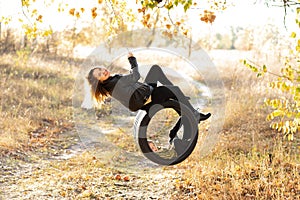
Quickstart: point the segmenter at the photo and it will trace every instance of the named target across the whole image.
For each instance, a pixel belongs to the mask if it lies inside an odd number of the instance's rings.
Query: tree
[[[253,46],[254,39],[253,37],[254,27],[250,26],[249,27],[243,28],[241,28],[237,34],[237,38],[234,43],[235,48],[241,50],[252,50]]]
[[[149,29],[157,27],[166,28],[165,35],[169,37],[173,37],[179,32],[188,36],[192,28],[187,20],[191,10],[197,9],[199,22],[209,23],[213,23],[219,13],[226,9],[228,6],[232,6],[233,1],[225,0],[208,0],[204,1],[198,0],[140,0],[133,1],[117,0],[98,0],[90,1],[93,3],[88,5],[83,4],[75,7],[59,0],[51,0],[43,4],[44,8],[55,7],[58,13],[69,13],[69,15],[78,20],[84,15],[89,14],[91,19],[106,24],[105,31],[107,37],[129,29],[136,28],[136,26],[141,26],[149,28]],[[22,9],[23,16],[20,21],[29,39],[39,36],[46,37],[52,34],[52,27],[56,24],[53,24],[47,28],[43,26],[44,14],[42,10],[37,5],[41,6],[41,2],[34,0],[20,0],[22,4],[21,11]],[[293,0],[265,0],[267,5],[280,6],[284,7],[284,11],[286,14],[288,8],[295,5],[299,5],[299,1]]]
[[[41,9],[41,2],[34,0],[20,0],[22,4],[21,11],[23,15],[19,18],[19,22],[28,38],[30,40],[37,37],[47,37],[53,33],[54,23],[45,28],[44,15],[43,10],[47,9],[55,6],[58,13],[67,13],[74,18],[74,23],[88,13],[90,20],[93,20],[104,25],[106,38],[127,30],[139,27],[145,27],[150,29],[154,29],[157,27],[162,27],[166,29],[164,33],[166,36],[171,37],[175,36],[179,32],[185,35],[189,34],[191,28],[187,21],[188,10],[193,9],[199,9],[199,22],[213,23],[216,17],[215,11],[223,10],[227,7],[228,1],[224,0],[209,0],[203,3],[199,0],[176,0],[172,1],[168,0],[152,0],[134,1],[108,0],[94,0],[93,4],[89,5],[82,4],[82,5],[74,7],[61,1],[55,0],[50,1],[42,5],[44,9]],[[10,16],[4,16],[0,22],[3,21]]]
[[[300,131],[300,62],[299,58],[300,54],[300,37],[299,32],[292,32],[290,37],[293,42],[294,46],[290,51],[290,55],[286,59],[281,69],[280,74],[276,74],[268,70],[267,65],[260,66],[250,61],[244,60],[244,64],[249,68],[256,73],[258,77],[268,74],[275,76],[276,78],[275,80],[270,82],[269,86],[278,96],[274,98],[265,98],[265,104],[272,109],[272,112],[268,114],[266,119],[271,122],[270,127],[280,132],[290,140],[293,140],[294,134]],[[297,28],[300,28],[300,8],[296,8],[296,20]]]

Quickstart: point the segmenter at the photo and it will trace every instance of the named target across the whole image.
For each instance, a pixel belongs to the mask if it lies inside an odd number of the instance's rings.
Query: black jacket
[[[110,95],[132,111],[136,111],[140,109],[151,94],[151,88],[148,84],[139,82],[138,81],[140,78],[140,74],[138,69],[138,65],[135,57],[129,57],[128,59],[130,63],[131,67],[132,70],[131,70],[130,74],[124,75],[118,74],[110,77],[106,80],[103,83],[103,87],[108,91]]]

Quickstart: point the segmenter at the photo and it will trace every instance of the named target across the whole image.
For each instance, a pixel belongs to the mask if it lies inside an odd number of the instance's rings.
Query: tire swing
[[[152,104],[152,102],[145,105],[138,113],[135,119],[134,128],[134,136],[136,141],[144,156],[153,162],[162,165],[175,165],[185,160],[193,151],[196,145],[198,137],[198,123],[193,112],[184,104],[175,100],[170,99],[162,104]],[[169,135],[169,130],[164,127],[170,123],[170,117],[180,125],[181,137],[178,133],[174,136]],[[159,148],[156,144],[160,136],[165,136],[163,143],[168,144],[168,148]],[[156,118],[162,118],[163,124],[156,120]],[[155,129],[160,129],[157,131],[153,130]],[[170,137],[169,140],[165,137]],[[174,114],[170,114],[171,111]],[[157,128],[152,128],[154,126]]]

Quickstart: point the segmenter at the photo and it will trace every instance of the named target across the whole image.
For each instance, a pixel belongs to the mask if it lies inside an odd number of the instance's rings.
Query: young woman
[[[91,87],[91,95],[99,102],[103,102],[107,96],[111,96],[117,100],[131,111],[136,111],[142,108],[151,99],[152,103],[159,104],[168,100],[169,99],[174,99],[179,101],[185,104],[193,111],[198,122],[208,119],[211,115],[210,113],[206,114],[203,114],[194,109],[188,100],[188,98],[182,92],[179,87],[173,85],[171,81],[166,77],[161,68],[157,65],[153,65],[147,75],[145,79],[144,83],[140,82],[139,83],[140,75],[136,58],[134,57],[132,53],[128,53],[128,59],[132,70],[130,74],[122,75],[121,74],[111,75],[109,70],[103,67],[97,67],[92,69],[89,73],[87,78],[89,83]],[[159,86],[158,87],[157,82],[159,82],[163,85]],[[176,132],[174,127],[171,131]]]

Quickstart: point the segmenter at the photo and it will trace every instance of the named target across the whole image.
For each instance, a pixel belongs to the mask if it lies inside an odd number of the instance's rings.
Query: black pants
[[[153,65],[149,71],[146,77],[144,82],[150,85],[154,88],[152,93],[151,96],[152,103],[157,104],[159,104],[165,102],[170,99],[173,99],[178,101],[181,102],[187,106],[193,111],[195,111],[195,110],[188,100],[188,98],[186,97],[178,86],[174,86],[170,80],[168,79],[162,70],[158,65]],[[163,85],[161,86],[157,86],[157,81],[158,81]]]
[[[173,85],[172,83],[166,76],[158,65],[153,65],[147,75],[144,82],[150,85],[154,88],[152,93],[151,96],[151,100],[153,104],[160,104],[167,101],[167,100],[172,99],[176,100],[184,104],[190,108],[195,114],[198,113],[193,107],[188,100],[188,99],[183,93],[180,89],[179,87]],[[169,135],[170,139],[169,141],[171,144],[173,140],[176,136],[178,131],[182,125],[183,121],[181,120],[184,120],[180,117],[173,128],[170,131]],[[189,139],[191,135],[189,134],[191,133],[186,133],[183,135],[183,139]],[[157,86],[157,81],[164,85],[161,86]]]

